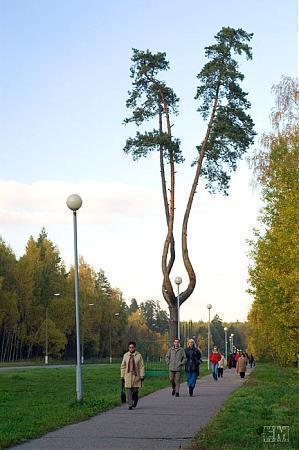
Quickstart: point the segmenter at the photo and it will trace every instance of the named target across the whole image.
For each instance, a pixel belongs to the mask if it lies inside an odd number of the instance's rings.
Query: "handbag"
[[[126,394],[124,386],[122,386],[120,398],[121,398],[121,402],[124,403],[126,403]]]

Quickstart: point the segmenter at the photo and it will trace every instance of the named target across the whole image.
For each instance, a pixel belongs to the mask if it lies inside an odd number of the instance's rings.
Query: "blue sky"
[[[58,245],[67,264],[72,263],[72,249],[70,217],[65,207],[65,197],[74,191],[82,195],[84,204],[80,212],[79,249],[89,264],[105,270],[114,287],[120,288],[128,300],[133,296],[140,300],[151,298],[161,299],[160,255],[165,229],[161,206],[158,161],[155,157],[135,163],[121,151],[127,136],[135,132],[121,123],[126,115],[125,102],[130,85],[129,70],[132,47],[166,52],[171,69],[164,77],[180,98],[180,116],[174,121],[174,134],[181,139],[187,162],[178,174],[178,217],[182,211],[193,171],[189,166],[204,131],[194,99],[197,84],[196,75],[205,63],[204,47],[212,43],[214,35],[225,25],[253,32],[253,61],[240,64],[245,76],[243,87],[248,92],[252,107],[251,113],[258,132],[269,128],[269,115],[273,102],[271,87],[283,75],[297,76],[297,0],[187,1],[168,0],[147,2],[140,0],[115,1],[67,0],[0,0],[0,233],[18,255],[22,253],[29,234],[36,235],[42,226],[46,227],[52,240]],[[248,264],[246,239],[250,238],[260,204],[257,193],[249,186],[251,174],[245,162],[232,180],[231,198],[212,197],[200,190],[190,221],[190,246],[198,275],[198,285],[192,297],[182,308],[182,318],[206,318],[206,303],[215,304],[215,311],[228,320],[245,318],[251,300],[245,292]],[[185,276],[179,263],[172,274]]]

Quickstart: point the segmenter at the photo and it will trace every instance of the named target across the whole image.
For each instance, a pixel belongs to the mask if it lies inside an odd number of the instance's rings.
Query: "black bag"
[[[120,398],[121,396],[121,401],[122,403],[126,403],[126,394],[125,389],[122,385],[121,394]]]

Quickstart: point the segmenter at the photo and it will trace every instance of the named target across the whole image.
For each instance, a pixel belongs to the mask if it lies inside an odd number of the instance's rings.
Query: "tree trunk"
[[[188,275],[189,279],[188,287],[185,291],[181,293],[180,298],[180,306],[191,295],[195,287],[196,283],[196,276],[192,265],[189,257],[187,241],[187,229],[192,205],[198,184],[201,171],[202,165],[206,150],[211,130],[214,120],[218,103],[218,97],[220,86],[220,81],[219,83],[216,92],[213,106],[206,133],[203,143],[201,147],[200,154],[198,160],[195,174],[187,204],[185,212],[184,217],[182,228],[182,253],[184,265]]]
[[[28,345],[27,356],[28,361],[30,359],[32,354],[32,349],[33,345],[34,344],[30,343]]]
[[[13,331],[12,336],[10,342],[10,346],[8,356],[8,361],[11,361],[12,359],[12,354],[15,338],[15,334]]]
[[[167,235],[164,243],[162,255],[162,271],[163,275],[162,292],[165,299],[169,306],[174,304],[175,297],[169,275],[170,273],[167,263],[167,259],[169,252],[170,245],[173,239],[174,214],[175,194],[175,181],[174,160],[173,151],[171,147],[169,151],[170,171],[170,187],[169,210],[169,215]],[[163,92],[161,92],[161,97],[163,104],[163,109],[165,114],[167,125],[167,130],[170,141],[171,141],[171,127],[168,108],[164,98]]]
[[[5,340],[5,329],[3,326],[2,331],[2,336],[1,351],[1,356],[0,360],[3,361],[4,344]]]
[[[3,361],[7,360],[6,359],[6,355],[8,354],[8,350],[10,342],[11,339],[9,334],[8,333],[6,343],[5,345],[3,357]]]
[[[13,350],[12,361],[15,361],[17,356],[17,349],[19,344],[19,340],[16,333],[15,335],[15,339],[14,346]]]
[[[23,343],[22,338],[19,343],[19,355],[18,359],[21,360],[23,359]]]
[[[169,206],[167,192],[165,172],[164,164],[163,147],[164,146],[160,145],[160,170],[162,189],[164,207],[167,227],[169,227]],[[175,243],[173,234],[170,245],[170,257],[167,265],[167,269],[168,273],[170,273],[174,263],[175,259]],[[159,130],[161,134],[163,130],[162,121],[162,112],[160,106],[159,115]]]

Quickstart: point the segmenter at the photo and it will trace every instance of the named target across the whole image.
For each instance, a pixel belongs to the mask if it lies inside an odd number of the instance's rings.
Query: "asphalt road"
[[[200,429],[205,426],[218,411],[228,396],[244,382],[236,373],[234,369],[226,369],[224,373],[224,377],[218,381],[214,381],[210,375],[198,380],[193,397],[189,396],[186,384],[181,385],[180,398],[172,397],[170,387],[162,389],[140,399],[136,409],[128,410],[127,405],[123,405],[96,416],[86,421],[64,427],[58,430],[47,434],[41,438],[30,441],[12,448],[19,450],[23,449],[40,450],[122,450],[152,450],[183,449]],[[248,369],[245,380],[250,372]]]

